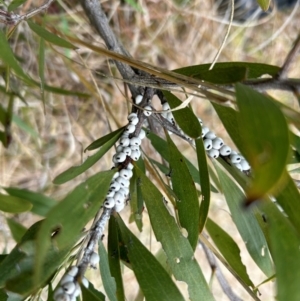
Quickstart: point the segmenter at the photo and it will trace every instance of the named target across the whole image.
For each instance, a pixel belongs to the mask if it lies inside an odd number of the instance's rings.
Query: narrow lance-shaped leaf
[[[78,49],[74,45],[64,39],[63,39],[52,33],[35,23],[29,20],[27,20],[27,22],[31,30],[33,31],[39,36],[49,42],[56,45],[61,47],[73,49]]]
[[[267,11],[269,8],[271,1],[272,0],[257,0],[257,2],[261,8],[262,10]]]
[[[124,127],[121,128],[104,136],[92,142],[84,151],[97,149],[98,148],[102,146],[107,142],[116,136],[118,136],[118,138],[123,131],[124,131]]]
[[[99,291],[95,289],[92,283],[89,283],[89,287],[87,288],[82,285],[81,284],[82,297],[82,301],[105,301],[106,299],[104,294]]]
[[[263,233],[258,224],[255,215],[252,210],[252,208],[245,209],[242,202],[245,197],[243,193],[237,185],[216,163],[215,165],[223,191],[225,198],[229,208],[232,215],[232,218],[243,240],[250,255],[256,263],[261,270],[269,277],[273,274],[273,269],[270,257],[268,252],[266,251],[262,255],[262,251],[267,249],[267,243],[264,237]]]
[[[283,114],[277,105],[272,99],[240,84],[236,84],[236,90],[237,102],[239,107],[238,122],[241,141],[234,141],[237,145],[250,164],[253,175],[253,179],[247,191],[247,203],[251,202],[273,192],[278,187],[280,179],[284,173],[289,151],[289,133],[287,123]]]
[[[32,80],[25,74],[23,70],[20,66],[13,53],[9,45],[3,32],[4,31],[0,31],[0,46],[1,44],[0,58],[5,64],[14,70],[17,75],[26,80],[29,82],[32,82]]]
[[[188,240],[182,234],[179,230],[174,218],[170,214],[164,204],[162,195],[151,181],[137,168],[137,174],[140,179],[142,194],[149,214],[152,227],[157,240],[161,242],[163,248],[168,258],[169,265],[176,279],[187,283],[188,287],[189,296],[192,301],[199,300],[199,296],[201,296],[202,300],[210,301],[214,300],[200,268],[195,259],[193,254],[193,250]]]
[[[21,239],[26,232],[27,230],[23,225],[17,222],[13,219],[11,218],[7,218],[6,220],[11,232],[12,236],[16,242],[20,242],[21,240]]]
[[[185,75],[215,83],[232,83],[247,78],[257,78],[267,74],[273,76],[277,74],[280,69],[278,66],[263,64],[259,63],[239,62],[223,62],[215,64],[213,69],[209,70],[212,64],[204,64],[185,67],[179,69],[173,70],[176,72]],[[219,77],[222,76],[222,78]]]
[[[12,196],[17,197],[24,199],[32,204],[31,212],[32,212],[41,216],[45,216],[49,211],[52,207],[54,207],[57,203],[56,201],[48,197],[43,194],[31,191],[25,189],[21,189],[13,187],[7,187],[9,188],[4,188],[6,192]]]
[[[169,301],[180,300],[184,301],[183,297],[169,275],[156,259],[147,249],[130,231],[125,225],[119,216],[117,222],[123,239],[126,245],[129,259],[136,277],[147,300],[152,301],[162,300]]]
[[[106,154],[109,149],[114,145],[119,138],[121,134],[121,132],[116,131],[114,136],[113,134],[110,139],[106,141],[98,151],[93,155],[89,157],[85,160],[85,162],[78,166],[74,166],[65,171],[56,177],[53,181],[54,184],[62,184],[76,177],[84,172],[92,166],[102,158],[104,154]]]
[[[247,273],[246,268],[242,262],[240,254],[241,252],[238,246],[232,238],[221,228],[214,222],[208,218],[206,224],[206,228],[211,238],[212,239],[222,255],[231,267],[237,274],[245,283],[245,284],[249,286],[254,287],[254,285],[250,279]]]
[[[107,193],[112,177],[116,170],[109,170],[111,171],[101,172],[89,178],[83,183],[79,185],[57,205],[51,209],[43,223],[39,233],[37,241],[36,260],[36,279],[40,278],[41,267],[45,259],[46,252],[53,243],[58,250],[59,250],[69,244],[76,241],[83,228],[90,219],[96,214],[103,202]],[[51,235],[54,230],[60,234],[51,239]]]
[[[292,179],[288,173],[286,171],[285,179],[285,183],[283,188],[281,189],[276,197],[276,199],[278,203],[282,208],[287,215],[291,223],[300,234],[300,220],[299,216],[300,208],[300,196],[299,191],[297,187]]]
[[[108,231],[108,258],[110,270],[112,276],[115,280],[116,286],[116,296],[118,301],[124,301],[125,299],[124,287],[122,278],[121,269],[119,243],[119,236],[118,229],[115,218],[110,218],[109,222]]]
[[[108,259],[108,255],[101,240],[100,239],[99,244],[98,251],[100,258],[99,266],[102,280],[105,291],[110,301],[117,301],[116,292],[116,283],[113,277],[111,277],[111,273],[109,267]]]
[[[28,211],[31,209],[32,205],[31,203],[26,200],[21,198],[8,195],[0,194],[0,211],[8,212],[13,213],[18,213]]]
[[[178,214],[181,227],[185,228],[188,233],[188,239],[193,249],[195,249],[197,245],[198,241],[199,227],[199,203],[197,191],[193,180],[189,172],[188,168],[182,155],[168,135],[167,138],[168,143],[170,156],[169,158],[170,168],[170,176],[171,178],[173,191],[175,192],[176,198],[176,209],[178,210]]]
[[[50,280],[53,274],[65,259],[66,255],[69,251],[70,245],[64,249],[59,251],[54,248],[48,250],[45,261],[42,267],[42,271],[41,276],[35,284],[33,280],[33,273],[35,266],[35,246],[37,234],[43,222],[44,221],[39,221],[29,228],[22,238],[21,241],[3,261],[0,265],[0,286],[5,288],[9,291],[14,292],[20,295],[24,298],[41,287],[46,284],[46,281]]]
[[[201,233],[205,225],[209,210],[210,204],[210,180],[206,158],[206,154],[203,143],[202,139],[196,139],[195,141],[197,154],[198,166],[200,177],[200,182],[202,198],[200,206],[199,217],[199,233]]]
[[[294,228],[286,218],[272,202],[268,201],[269,202],[264,202],[262,208],[266,215],[267,230],[270,238],[270,248],[275,265],[277,286],[277,300],[282,301],[298,301],[300,294],[300,287],[299,283],[300,275],[300,255],[299,248],[300,242],[299,235]]]

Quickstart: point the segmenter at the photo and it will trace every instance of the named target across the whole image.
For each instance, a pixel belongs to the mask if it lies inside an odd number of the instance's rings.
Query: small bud
[[[104,207],[109,209],[114,207],[115,205],[115,201],[114,197],[109,197],[105,199],[104,204],[103,202]]]
[[[211,131],[210,131],[206,133],[205,138],[210,139],[212,140],[216,138],[216,134]]]
[[[131,124],[127,125],[127,126],[124,131],[130,134],[134,132],[136,128],[135,125]]]
[[[204,139],[203,142],[204,147],[207,152],[209,150],[212,149],[212,140],[210,139]]]
[[[133,118],[138,118],[137,114],[135,113],[130,113],[127,118],[129,120],[127,121],[131,121]]]
[[[218,158],[219,156],[219,151],[215,149],[211,148],[213,149],[210,149],[207,153],[209,157],[214,158]]]
[[[77,276],[78,271],[78,267],[77,266],[74,266],[70,267],[70,268],[67,272],[67,274],[72,276],[75,277]]]
[[[145,106],[144,109],[143,114],[148,117],[153,113],[151,112],[152,110],[153,109],[149,106]]]
[[[230,147],[226,145],[223,145],[220,149],[220,154],[223,156],[227,156],[231,154],[231,152],[232,152]]]
[[[222,139],[217,137],[218,138],[213,139],[212,143],[212,147],[215,149],[219,150],[224,144],[223,140]]]
[[[72,295],[75,291],[76,287],[74,282],[68,282],[63,285],[62,286],[62,287],[65,292],[66,293],[70,295]]]
[[[135,99],[135,104],[137,104],[137,105],[141,103],[143,99],[143,96],[141,95],[137,95],[137,97]]]
[[[241,161],[241,156],[233,154],[231,154],[230,157],[231,162],[234,164],[240,163]]]

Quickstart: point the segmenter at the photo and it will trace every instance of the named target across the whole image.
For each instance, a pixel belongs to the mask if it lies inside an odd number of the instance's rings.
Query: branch
[[[226,294],[230,301],[242,301],[242,299],[241,299],[237,296],[235,294],[232,290],[231,287],[224,276],[214,256],[210,251],[205,245],[205,244],[200,241],[201,246],[202,246],[205,253],[207,259],[209,263],[212,270],[215,273],[218,280],[225,294]]]
[[[280,90],[299,93],[300,91],[300,81],[297,79],[285,79],[269,78],[267,79],[263,79],[247,80],[243,82],[242,83],[254,89],[263,92],[261,91],[270,90]]]
[[[110,28],[108,19],[103,11],[99,0],[80,0],[82,6],[90,22],[94,27],[104,41],[108,49],[116,53],[124,55],[129,57],[130,56],[121,44],[120,44],[111,28]],[[136,76],[135,71],[130,66],[119,61],[114,60],[117,67],[124,80],[133,80]],[[133,85],[128,85],[133,97],[135,97],[143,92],[142,90],[137,87]]]
[[[278,78],[276,79],[283,79],[287,77],[288,70],[289,70],[295,59],[300,49],[300,33],[294,43],[294,44],[293,48],[292,48],[287,56],[285,61],[282,67],[278,73],[276,77]]]
[[[0,22],[4,23],[8,25],[14,25],[24,20],[26,20],[45,10],[49,9],[48,8],[54,0],[48,0],[48,1],[39,7],[23,15],[19,15],[12,12],[8,12],[0,9]]]

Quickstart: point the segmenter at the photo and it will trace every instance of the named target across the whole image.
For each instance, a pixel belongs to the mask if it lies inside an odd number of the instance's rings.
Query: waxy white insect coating
[[[142,128],[138,136],[138,138],[142,140],[143,139],[145,138],[146,134],[144,130]]]
[[[117,153],[116,157],[115,157],[118,163],[124,162],[126,159],[126,154],[122,152],[118,153]]]
[[[137,105],[141,103],[143,99],[143,96],[141,95],[137,95],[135,99],[135,104],[137,104]]]
[[[118,183],[118,182],[114,180],[111,184],[110,186],[110,190],[113,191],[118,191],[120,188],[120,183]]]
[[[122,151],[123,152],[128,156],[130,156],[132,151],[132,149],[128,146],[126,147],[124,147]]]
[[[134,161],[138,161],[139,157],[140,157],[140,153],[137,151],[132,151],[131,157]]]
[[[130,163],[127,165],[127,169],[133,170],[134,166],[132,163]],[[132,148],[132,147],[131,146],[131,148]]]
[[[119,173],[120,176],[126,179],[130,179],[130,171],[126,169],[122,169]]]
[[[60,286],[55,290],[53,296],[55,300],[57,296],[63,294],[65,294],[65,292],[61,286]]]
[[[121,138],[120,141],[120,145],[123,145],[121,146],[125,147],[130,145],[130,141],[132,141],[128,138]]]
[[[65,284],[66,283],[74,281],[74,276],[68,275],[70,274],[65,274],[61,280],[60,283],[61,286]]]
[[[137,113],[130,113],[127,118],[128,120],[129,121],[130,121],[135,118],[139,118],[138,117]]]
[[[240,163],[237,163],[236,165],[235,163],[235,167],[241,171],[243,171],[243,169]]]
[[[208,156],[212,158],[218,158],[219,156],[219,151],[215,149],[214,150],[213,148],[208,151]]]
[[[62,287],[65,292],[70,295],[74,293],[76,288],[75,283],[73,282],[68,282],[64,284],[63,283]]]
[[[210,131],[209,131],[205,134],[205,138],[210,139],[212,140],[216,138],[216,134],[214,132]]]
[[[67,272],[67,274],[73,276],[73,277],[77,276],[78,272],[78,270],[79,270],[77,266],[72,266]]]
[[[205,126],[203,126],[202,129],[202,137],[206,137],[204,136],[209,132],[209,128]]]
[[[137,125],[139,121],[139,118],[137,117],[133,118],[128,122],[133,125]]]
[[[207,150],[207,151],[211,149],[212,149],[212,140],[210,139],[205,139],[204,138],[203,143],[205,150]]]
[[[114,208],[116,212],[119,212],[123,210],[125,206],[125,203],[121,203],[123,204],[118,205],[117,204]]]
[[[92,268],[96,268],[96,267],[98,264],[100,260],[100,259],[99,255],[95,252],[93,252],[90,257],[90,264]]]
[[[225,145],[223,145],[220,149],[220,154],[223,156],[227,156],[231,154],[231,148],[229,146]]]
[[[63,293],[59,294],[55,296],[53,296],[56,301],[71,301],[71,297],[66,293]]]
[[[84,287],[88,288],[89,286],[89,282],[87,278],[83,277],[81,281]]]
[[[212,147],[215,149],[219,150],[224,144],[223,140],[222,139],[217,137],[218,138],[213,139],[212,143]]]
[[[230,157],[231,162],[234,164],[240,163],[242,158],[241,157],[241,156],[233,154],[231,154]]]
[[[241,166],[243,171],[247,171],[251,169],[251,168],[248,162],[244,159],[242,159],[240,163]]]
[[[130,139],[130,145],[133,146],[139,146],[141,143],[141,139],[137,137],[134,137]]]
[[[103,204],[104,204],[104,207],[109,208],[113,208],[115,204],[115,200],[114,197],[107,197]]]
[[[151,110],[152,112],[152,108],[149,106],[145,106],[144,109],[143,114],[148,117],[149,116],[152,114]]]

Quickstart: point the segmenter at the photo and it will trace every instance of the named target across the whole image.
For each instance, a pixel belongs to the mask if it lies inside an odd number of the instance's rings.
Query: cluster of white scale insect
[[[202,135],[204,147],[208,156],[212,158],[217,158],[220,156],[227,157],[229,162],[241,171],[246,172],[250,171],[250,166],[243,156],[232,150],[229,146],[225,145],[223,140],[221,138],[217,137],[215,133],[211,131],[208,127],[204,126],[202,121],[199,117],[198,119],[202,127]],[[166,113],[162,113],[162,116],[175,125],[175,120],[171,111]],[[165,102],[162,106],[162,110],[166,111],[170,110],[169,104]],[[180,132],[185,134],[182,131]]]
[[[132,170],[134,166],[131,162],[136,161],[140,158],[141,154],[140,148],[141,142],[145,137],[145,131],[141,129],[135,136],[136,126],[139,122],[138,114],[132,112],[128,117],[128,124],[119,140],[119,144],[116,148],[116,153],[113,157],[113,162],[118,171],[114,174],[113,179],[110,185],[108,193],[103,204],[105,208],[114,210],[119,213],[125,206],[129,193],[130,180],[133,174]],[[241,171],[249,171],[250,167],[247,161],[240,155],[225,144],[222,139],[218,137],[204,125],[199,118],[202,129],[203,144],[208,156],[212,158],[218,158],[220,155],[228,158],[231,164],[235,166]],[[72,266],[63,277],[54,293],[54,301],[75,301],[81,290],[79,284],[76,279],[78,272],[78,266]],[[95,268],[99,260],[99,255],[94,251],[90,257],[90,267]],[[171,112],[163,112],[162,116],[176,126],[175,120]],[[145,105],[143,113],[147,117],[152,114],[152,108]],[[143,96],[139,94],[134,101],[137,105],[141,103]],[[161,106],[164,111],[171,110],[167,102]],[[81,279],[83,286],[88,286],[88,282],[86,278]]]
[[[79,270],[77,266],[72,266],[66,273],[62,278],[59,284],[54,293],[53,297],[55,301],[76,301],[76,298],[80,295],[81,291],[80,285],[76,279],[77,273],[78,275],[78,270]],[[89,283],[87,279],[83,278],[81,281],[84,286],[88,287]],[[97,255],[99,258],[98,254]]]

